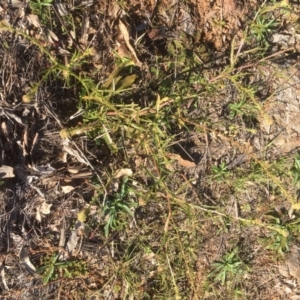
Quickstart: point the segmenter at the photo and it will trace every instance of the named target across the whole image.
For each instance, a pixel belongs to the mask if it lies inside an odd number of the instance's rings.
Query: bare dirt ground
[[[230,0],[202,1],[134,1],[15,1],[0,1],[0,179],[0,273],[1,299],[296,299],[300,299],[299,189],[300,160],[297,154],[300,144],[299,64],[298,3],[290,1],[238,1]]]

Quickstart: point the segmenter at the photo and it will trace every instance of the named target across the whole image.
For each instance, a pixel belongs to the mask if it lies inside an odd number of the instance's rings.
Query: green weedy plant
[[[255,105],[247,103],[246,100],[243,99],[237,103],[233,103],[229,104],[229,110],[230,110],[229,114],[229,118],[232,120],[236,117],[241,116],[239,117],[243,117],[245,115],[255,115],[256,111]]]
[[[249,27],[249,31],[250,37],[254,38],[254,39],[259,45],[263,47],[261,50],[263,55],[264,50],[268,49],[270,45],[268,42],[268,37],[270,33],[280,26],[280,22],[276,21],[280,19],[274,17],[274,14],[280,13],[281,16],[286,13],[287,8],[284,1],[272,3],[268,3],[265,0],[258,12],[256,13],[254,18]]]
[[[125,123],[129,128],[129,125],[134,126],[132,120],[139,119],[139,114],[141,110],[137,105],[126,105],[122,103],[118,103],[112,98],[119,96],[123,93],[128,92],[132,87],[133,83],[136,78],[136,74],[122,75],[127,72],[131,73],[135,66],[132,60],[124,58],[117,64],[116,68],[102,85],[96,84],[90,77],[79,77],[75,75],[69,70],[64,70],[64,76],[68,82],[73,76],[82,86],[81,105],[85,108],[85,112],[83,116],[86,122],[83,126],[72,128],[64,128],[60,133],[63,138],[66,138],[75,135],[85,133],[97,132],[97,137],[101,132],[101,135],[112,152],[117,152],[117,148],[110,134],[111,132],[116,133],[120,128],[124,128]],[[79,63],[81,63],[83,59],[79,58]],[[76,62],[74,59],[74,65]]]
[[[287,242],[287,240],[288,236],[283,235],[278,232],[280,231],[271,231],[267,238],[264,242],[267,244],[266,249],[272,250],[277,252],[280,254],[289,249]],[[288,224],[284,224],[280,217],[274,216],[269,214],[265,216],[268,216],[269,222],[267,223],[272,224],[273,228],[277,228],[280,230],[284,230],[290,232],[289,227],[288,229]]]
[[[32,10],[35,11],[39,11],[46,7],[50,7],[52,4],[53,0],[37,0],[33,1],[29,1],[29,5]]]
[[[266,17],[262,16],[256,19],[255,23],[252,23],[250,28],[251,34],[255,37],[258,42],[262,41],[266,39],[267,35],[279,25],[279,23],[275,21],[275,19],[268,20]]]
[[[293,168],[292,166],[291,171],[293,178],[293,183],[295,187],[297,187],[299,183],[300,175],[300,155],[297,155],[297,156],[294,161]]]
[[[218,181],[225,179],[228,176],[229,172],[228,168],[225,162],[223,162],[218,166],[212,166],[212,171],[214,175],[214,179],[216,179]]]
[[[132,207],[136,207],[137,205],[136,203],[129,200],[129,196],[130,190],[128,184],[128,177],[125,177],[121,186],[120,190],[113,196],[108,197],[105,202],[102,214],[104,218],[106,223],[104,227],[105,236],[108,236],[110,230],[114,230],[118,228],[119,224],[118,215],[124,212],[133,217],[133,213],[131,210]]]
[[[245,265],[238,255],[239,248],[236,246],[233,250],[225,254],[219,261],[212,264],[213,268],[213,271],[207,276],[214,279],[215,282],[220,281],[223,286],[227,280],[229,280],[238,275],[242,275],[242,274],[245,270]]]
[[[270,223],[275,230],[271,231],[267,238],[267,239],[263,242],[267,244],[266,249],[272,250],[278,252],[279,254],[283,254],[283,252],[289,250],[288,244],[294,235],[298,236],[299,229],[298,225],[300,221],[299,216],[291,220],[289,216],[280,215],[272,213],[272,214],[269,213],[265,215],[265,219],[266,217],[269,225]],[[299,188],[300,174],[300,155],[298,154],[295,158],[292,168],[290,170],[293,180],[293,184],[295,188]],[[298,207],[298,203],[294,203],[293,206],[296,209],[300,209],[296,207]],[[286,234],[282,234],[281,231],[288,233]]]
[[[268,219],[268,224],[272,225],[272,229],[266,239],[262,240],[262,243],[267,246],[265,248],[270,250],[275,251],[279,254],[283,254],[285,252],[289,250],[289,245],[293,240],[294,238],[299,239],[299,227],[300,219],[297,213],[293,219],[288,219],[287,215],[276,216],[275,214],[269,214],[265,216],[267,216],[269,220]]]
[[[88,271],[87,272],[87,267],[85,262],[80,260],[62,261],[58,261],[59,255],[57,252],[52,254],[41,257],[41,261],[42,267],[38,268],[36,272],[42,274],[43,278],[43,283],[46,284],[51,281],[55,280],[59,277],[68,278],[73,278],[80,275],[86,275]]]

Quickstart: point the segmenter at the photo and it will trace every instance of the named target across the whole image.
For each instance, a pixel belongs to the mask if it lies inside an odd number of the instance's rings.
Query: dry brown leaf
[[[47,29],[46,33],[48,40],[50,43],[56,42],[60,41],[59,40],[56,34],[52,31],[48,29]]]
[[[34,137],[34,139],[33,139],[31,148],[30,153],[31,154],[33,150],[35,145],[36,145],[39,135],[39,133],[37,132]]]
[[[144,254],[142,258],[145,260],[149,260],[153,261],[154,257],[155,257],[155,253],[151,252],[150,253]]]
[[[12,240],[13,244],[12,243],[13,247],[12,249],[15,255],[19,256],[22,248],[26,242],[25,241],[21,236],[13,233],[9,233],[11,234],[9,235],[11,240]]]
[[[58,0],[56,1],[55,2],[55,6],[59,15],[63,17],[64,16],[65,16],[69,14],[69,10],[65,4],[64,4],[60,2],[62,1]]]
[[[79,238],[80,238],[79,233],[79,232],[84,230],[85,226],[85,224],[79,220],[77,220],[75,224],[75,230],[72,230],[71,234],[66,246],[68,253],[72,253],[72,252],[75,248],[77,245]]]
[[[78,161],[79,162],[84,163],[82,164],[86,164],[86,162],[84,158],[82,156],[78,150],[72,148],[68,145],[69,143],[70,142],[66,139],[65,143],[63,145],[63,150],[68,154],[71,156],[74,156]]]
[[[40,213],[39,209],[37,209],[36,213],[36,217],[35,217],[38,222],[41,222],[42,218],[41,214]]]
[[[12,0],[8,2],[12,7],[13,8],[19,8],[23,6],[24,5],[23,1],[17,0]]]
[[[89,216],[94,215],[98,212],[98,208],[100,208],[96,205],[93,205],[89,206],[89,209],[88,214]]]
[[[26,127],[24,131],[23,138],[22,149],[23,147],[23,153],[24,157],[26,155],[28,155],[27,149],[29,149],[28,136],[28,128]]]
[[[41,27],[41,24],[37,15],[31,14],[30,14],[26,16],[28,22],[34,26],[34,27],[39,28]]]
[[[49,227],[50,231],[60,233],[60,230],[57,226],[57,224],[50,224]]]
[[[6,281],[5,276],[5,270],[3,262],[2,261],[0,268],[0,269],[1,287],[4,291],[8,291],[9,289],[9,288]]]
[[[144,198],[140,197],[139,196],[138,201],[139,206],[145,206],[147,204]]]
[[[26,122],[23,117],[20,117],[11,110],[10,109],[6,109],[2,107],[2,110],[1,115],[5,114],[6,115],[11,119],[15,120],[16,122],[25,127],[27,126]]]
[[[129,33],[124,23],[120,20],[119,21],[119,27],[125,41],[127,47],[131,53],[134,58],[134,60],[137,66],[141,67],[142,65],[142,64],[139,60],[134,49],[133,48],[130,43],[130,40]]]
[[[196,164],[195,163],[188,160],[183,159],[180,155],[171,153],[170,152],[167,156],[172,159],[176,160],[178,163],[180,165],[186,168],[191,168],[196,167]]]
[[[6,165],[2,165],[0,168],[0,176],[1,180],[3,178],[11,178],[15,177],[13,170],[15,170],[11,167]]]
[[[111,5],[109,12],[110,17],[115,20],[116,19],[118,19],[121,13],[121,9],[119,5],[118,6],[117,1],[110,1],[112,2]]]
[[[66,238],[66,228],[65,219],[63,219],[63,220],[60,232],[59,247],[63,247],[62,248],[65,246]]]
[[[88,43],[88,32],[90,25],[90,17],[88,12],[86,10],[83,15],[81,31],[81,37],[80,41],[81,41],[83,45],[87,45]]]
[[[70,51],[69,53],[69,51],[62,48],[59,48],[58,52],[60,52],[58,53],[64,56],[71,56],[72,55]]]
[[[130,176],[134,173],[133,172],[132,170],[128,168],[123,168],[125,169],[121,169],[117,171],[114,177],[115,178],[119,178],[123,176]]]
[[[25,11],[24,7],[20,7],[18,10],[16,17],[19,18],[23,18],[25,15]]]
[[[136,168],[139,168],[143,163],[144,162],[140,156],[136,156],[135,160],[134,160]]]
[[[35,266],[32,264],[26,250],[25,250],[24,246],[23,246],[20,252],[19,257],[20,263],[24,265],[26,270],[31,273],[34,273],[36,270]]]
[[[43,214],[44,215],[50,214],[50,209],[52,205],[53,204],[47,204],[46,201],[43,201],[38,207],[37,205],[36,212],[36,220],[40,222],[41,222]]]
[[[66,186],[62,186],[61,188],[63,193],[66,194],[74,190],[75,188],[72,186],[68,185]]]
[[[3,121],[1,124],[1,127],[2,131],[6,138],[8,138],[9,134],[8,133],[8,128],[6,122]]]
[[[89,35],[94,34],[98,33],[97,32],[97,30],[95,28],[91,27],[89,27],[88,32]]]
[[[52,205],[53,204],[47,204],[44,200],[44,203],[43,201],[40,207],[40,212],[45,215],[48,214],[50,214],[50,209]]]
[[[130,52],[127,48],[124,42],[123,41],[122,35],[121,34],[116,38],[117,52],[120,57],[131,57],[131,53]]]

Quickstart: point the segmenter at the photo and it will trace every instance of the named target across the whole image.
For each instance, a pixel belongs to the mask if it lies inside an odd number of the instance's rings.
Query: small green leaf
[[[48,272],[47,273],[43,280],[43,283],[46,284],[49,282],[53,274],[54,270],[54,266],[52,264],[49,268]]]

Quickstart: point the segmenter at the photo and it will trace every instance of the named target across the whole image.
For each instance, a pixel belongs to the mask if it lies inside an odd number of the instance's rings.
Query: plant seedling
[[[229,104],[229,110],[230,108],[229,117],[232,120],[236,117],[238,116],[251,115],[255,114],[255,107],[246,102],[246,100],[242,100],[237,103],[233,103]]]
[[[47,254],[41,261],[43,266],[38,269],[37,272],[43,274],[43,283],[46,284],[51,281],[57,279],[58,277],[71,278],[81,275],[87,274],[86,263],[82,261],[58,261],[59,257],[59,253],[55,253],[51,255]]]
[[[120,213],[124,212],[133,217],[133,212],[131,211],[131,207],[136,207],[137,204],[133,202],[130,202],[128,198],[129,194],[128,179],[128,177],[126,177],[123,182],[119,191],[112,197],[110,197],[106,200],[103,211],[103,215],[105,219],[106,224],[104,228],[106,238],[109,234],[109,230],[113,230],[117,228],[119,223],[117,218]]]
[[[256,23],[253,23],[251,26],[251,32],[255,37],[258,42],[263,41],[272,30],[278,25],[279,25],[274,19],[268,20],[267,19],[263,17],[260,17],[256,19]]]
[[[29,5],[32,10],[41,10],[45,7],[50,7],[52,4],[53,0],[36,0],[34,1],[30,1]]]
[[[291,171],[293,178],[293,182],[294,186],[297,186],[299,182],[300,174],[300,157],[299,155],[295,158],[293,168],[292,166]]]
[[[215,278],[214,279],[214,281],[220,281],[223,286],[226,280],[235,276],[240,273],[241,274],[244,270],[243,265],[244,267],[244,265],[243,261],[239,258],[238,254],[239,248],[236,246],[233,250],[225,254],[219,261],[212,264],[213,268],[214,267],[213,271],[207,276]]]
[[[214,175],[214,178],[217,180],[222,180],[226,178],[229,172],[228,168],[225,162],[223,162],[218,166],[212,166],[212,170]]]

